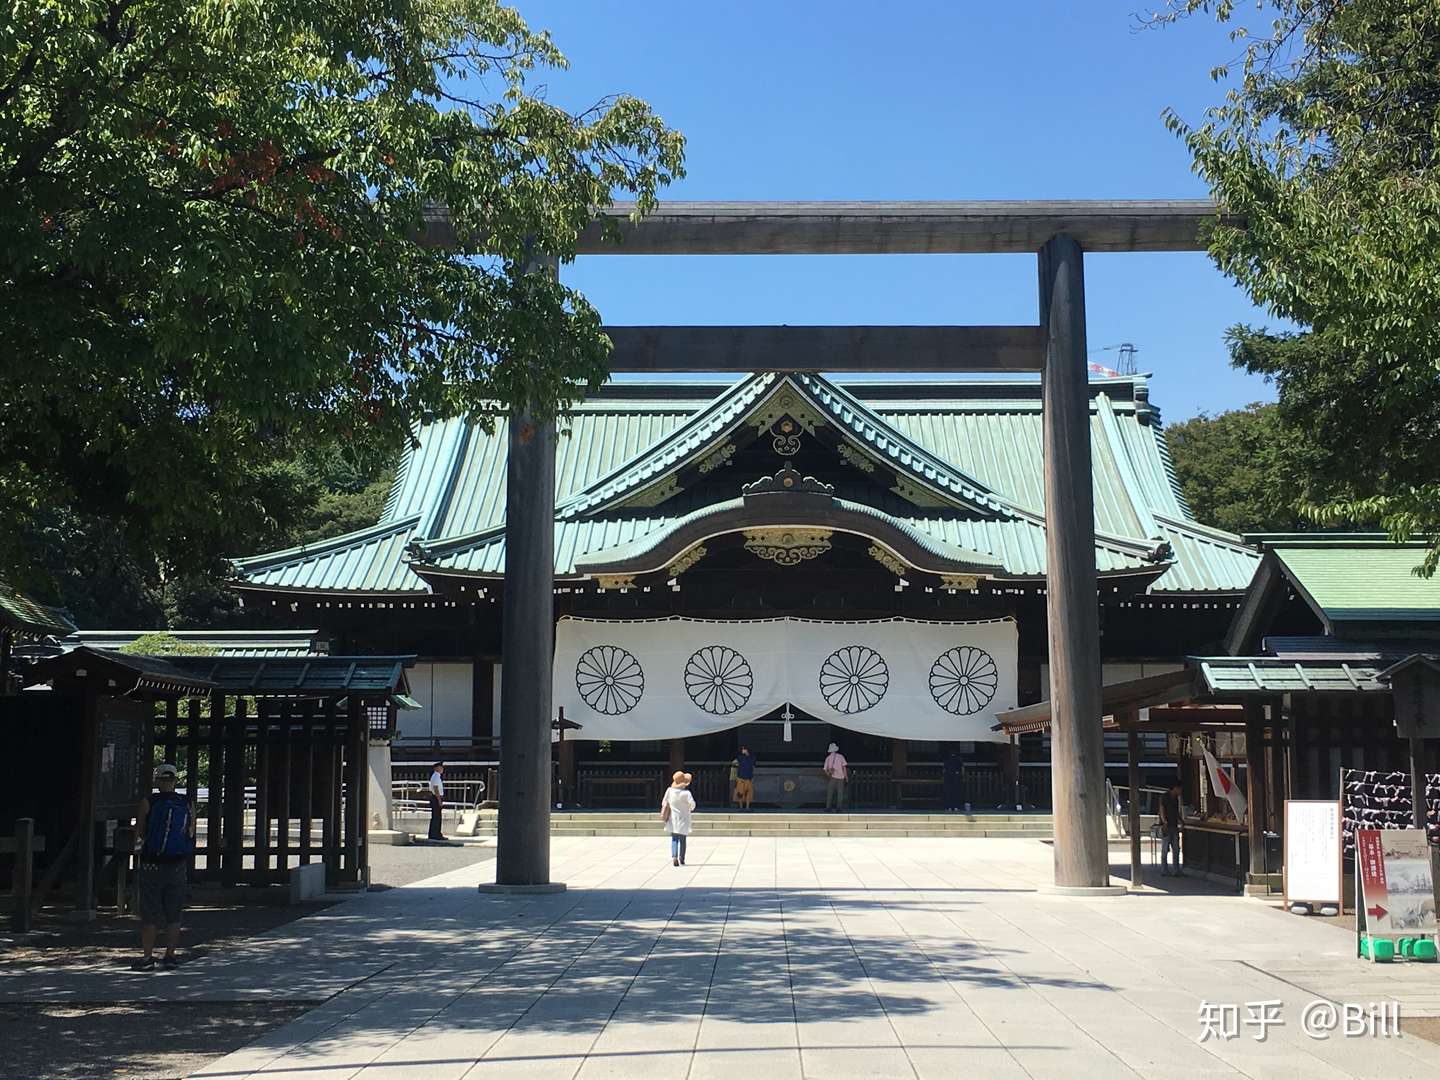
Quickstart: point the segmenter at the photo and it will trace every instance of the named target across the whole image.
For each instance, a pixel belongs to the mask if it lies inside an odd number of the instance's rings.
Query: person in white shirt
[[[666,791],[661,804],[661,818],[671,834],[672,865],[681,866],[685,864],[687,839],[692,827],[692,814],[696,806],[694,798],[689,789],[692,775],[677,770],[672,776],[672,786]]]
[[[844,810],[848,772],[848,761],[833,741],[828,747],[828,753],[823,766],[823,772],[827,778],[826,795],[826,805],[827,813],[832,809],[832,801],[836,812]]]
[[[430,804],[430,821],[428,838],[433,841],[442,841],[446,838],[442,835],[442,812],[444,792],[443,776],[444,770],[444,762],[435,762],[429,779],[427,793]]]

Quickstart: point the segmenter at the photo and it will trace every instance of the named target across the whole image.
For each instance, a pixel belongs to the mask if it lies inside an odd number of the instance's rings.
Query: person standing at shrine
[[[188,891],[188,873],[194,850],[195,822],[194,808],[189,799],[177,793],[178,771],[172,763],[159,765],[154,774],[156,791],[140,801],[136,813],[137,829],[141,847],[138,863],[139,908],[143,957],[131,966],[137,971],[152,971],[155,967],[154,949],[160,926],[165,929],[165,950],[161,964],[167,970],[177,966],[177,951],[181,929],[180,922]]]
[[[677,770],[672,776],[672,784],[663,797],[660,811],[661,819],[669,830],[671,838],[672,866],[685,866],[688,836],[692,828],[692,815],[697,805],[689,788],[693,775]]]
[[[748,746],[741,746],[736,761],[735,801],[743,810],[750,811],[754,793],[754,778],[756,762],[755,756]]]
[[[444,787],[443,780],[444,762],[435,762],[428,782],[427,795],[430,805],[430,817],[428,839],[432,841],[443,841],[442,822]]]
[[[835,812],[841,812],[846,804],[846,792],[848,777],[848,762],[836,743],[831,742],[828,747],[828,752],[822,770],[827,779],[826,792],[826,810],[831,813],[832,803]]]
[[[965,808],[964,787],[964,765],[958,747],[952,743],[947,748],[942,764],[943,796],[945,811],[957,811]]]
[[[1159,821],[1162,837],[1162,876],[1184,876],[1181,864],[1181,839],[1182,817],[1181,801],[1183,788],[1179,778],[1173,781],[1165,795],[1161,799],[1159,807]],[[1169,861],[1173,854],[1173,871]]]

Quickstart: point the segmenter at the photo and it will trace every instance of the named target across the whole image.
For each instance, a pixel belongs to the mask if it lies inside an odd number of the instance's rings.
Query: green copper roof
[[[999,567],[998,577],[1037,577],[1045,574],[1041,392],[1035,380],[914,382],[893,380],[835,382],[818,375],[782,376],[762,372],[725,385],[701,382],[611,383],[564,418],[557,442],[556,572],[574,575],[578,560],[661,536],[699,507],[668,495],[664,486],[685,467],[693,471],[747,424],[752,439],[784,393],[809,410],[807,423],[827,426],[856,462],[867,457],[921,493],[918,505],[887,494],[875,501],[847,491],[840,497],[864,503],[944,549],[970,552]],[[507,458],[506,420],[500,416],[490,430],[460,418],[417,429],[415,445],[406,452],[379,525],[340,538],[236,561],[243,588],[312,593],[424,594],[430,588],[412,565],[427,573],[492,576],[503,572],[504,495]],[[1196,524],[1179,496],[1157,412],[1150,404],[1144,376],[1091,381],[1091,433],[1094,468],[1097,571],[1111,574],[1160,573],[1148,588],[1157,593],[1237,593],[1247,587],[1259,556],[1237,537]],[[653,493],[657,505],[641,505]]]
[[[1378,680],[1379,671],[1386,665],[1364,657],[1358,657],[1352,662],[1341,656],[1327,659],[1296,660],[1261,657],[1235,657],[1191,658],[1189,663],[1199,668],[1208,690],[1217,694],[1238,694],[1257,693],[1386,691],[1390,688]]]
[[[32,636],[64,636],[75,631],[75,626],[59,609],[42,604],[0,580],[0,626],[8,630]]]
[[[1294,585],[1327,623],[1386,621],[1440,621],[1440,576],[1425,579],[1412,572],[1424,559],[1425,546],[1417,544],[1398,545],[1378,537],[1315,537],[1269,542]]]

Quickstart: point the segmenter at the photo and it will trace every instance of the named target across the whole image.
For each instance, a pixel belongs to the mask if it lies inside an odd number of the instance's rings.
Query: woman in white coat
[[[692,827],[692,814],[696,806],[694,798],[688,788],[693,776],[682,771],[673,773],[672,784],[663,797],[660,811],[662,820],[671,833],[672,866],[685,865],[687,839]]]

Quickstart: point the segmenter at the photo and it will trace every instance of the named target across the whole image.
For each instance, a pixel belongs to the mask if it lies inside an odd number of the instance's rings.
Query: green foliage
[[[1303,498],[1308,516],[1323,523],[1357,523],[1377,519],[1397,540],[1421,535],[1440,545],[1440,487],[1434,484],[1440,451],[1440,159],[1435,138],[1440,107],[1440,5],[1431,0],[1270,0],[1259,9],[1274,22],[1261,33],[1248,34],[1229,0],[1175,0],[1162,22],[1205,11],[1230,24],[1245,43],[1238,81],[1197,126],[1167,112],[1166,123],[1185,139],[1198,171],[1233,218],[1213,229],[1210,251],[1222,269],[1245,287],[1257,304],[1308,329],[1299,334],[1272,334],[1237,326],[1230,335],[1234,362],[1277,381],[1281,416],[1331,452],[1312,469]]]
[[[142,562],[163,553],[154,576],[214,575],[218,557],[251,548],[256,535],[284,533],[313,494],[292,472],[295,460],[354,443],[391,455],[419,420],[520,406],[551,414],[604,379],[609,345],[594,307],[546,273],[525,273],[537,252],[569,258],[579,233],[618,192],[635,197],[642,212],[682,169],[683,140],[638,99],[617,96],[576,117],[550,104],[530,85],[536,74],[566,66],[553,41],[492,0],[12,0],[0,22],[0,410],[0,534],[0,566],[33,583],[34,534],[99,529]],[[424,242],[424,209],[437,203],[450,209],[459,246],[448,251]]]
[[[1202,414],[1180,423],[1166,425],[1166,435],[1178,480],[1192,512],[1201,522],[1236,533],[1295,531],[1306,524],[1298,511],[1297,466],[1298,437],[1283,424],[1276,405],[1256,403],[1244,408],[1214,415]]]
[[[216,655],[219,651],[212,646],[201,643],[184,641],[172,634],[161,631],[142,635],[126,645],[121,647],[116,651],[136,655],[159,656],[169,655],[190,656],[203,656]]]

